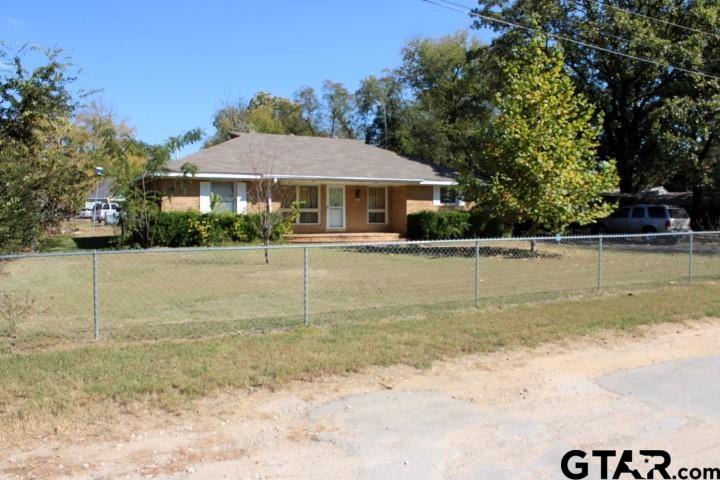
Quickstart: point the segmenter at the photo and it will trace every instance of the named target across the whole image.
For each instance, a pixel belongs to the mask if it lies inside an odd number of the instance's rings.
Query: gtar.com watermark
[[[636,452],[632,450],[593,450],[589,453],[582,450],[570,450],[561,459],[561,469],[566,478],[573,480],[592,479],[608,480],[637,479],[712,480],[720,480],[720,467],[684,467],[676,468],[671,466],[672,461],[671,456],[666,450],[640,450]],[[592,471],[595,467],[599,471]]]

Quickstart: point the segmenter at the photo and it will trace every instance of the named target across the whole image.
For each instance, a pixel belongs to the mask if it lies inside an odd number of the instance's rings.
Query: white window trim
[[[327,230],[342,231],[347,230],[347,207],[346,188],[344,184],[341,185],[337,184],[327,184],[326,187],[326,208],[328,212],[327,216],[328,220],[326,227]],[[330,219],[329,211],[330,207],[329,200],[329,188],[341,188],[342,190],[343,205],[342,208],[342,215],[343,227],[333,227],[329,225],[329,217]],[[337,208],[336,206],[331,208]]]
[[[200,182],[200,213],[209,213],[211,210],[211,182]]]
[[[298,211],[300,213],[317,213],[318,221],[312,223],[304,222],[300,222],[300,215],[296,220],[293,225],[319,225],[322,223],[321,206],[321,187],[318,185],[293,185],[289,187],[295,188],[295,201],[299,200],[299,191],[301,187],[317,187],[317,208],[299,208]],[[281,207],[280,211],[287,212],[292,212],[292,208],[283,208]]]
[[[366,203],[367,209],[367,215],[366,219],[368,224],[373,225],[383,225],[388,224],[389,217],[388,198],[388,187],[367,186],[367,199]],[[380,188],[384,189],[385,199],[385,209],[371,209],[369,201],[370,200],[369,191],[370,188]],[[370,222],[370,213],[380,213],[380,212],[384,213],[385,222]]]
[[[441,188],[450,188],[450,186],[433,186],[433,205],[438,206],[465,206],[465,201],[461,197],[459,192],[457,191],[456,202],[452,203],[442,203]]]
[[[236,200],[235,204],[236,210],[235,214],[246,214],[248,205],[247,196],[247,184],[244,182],[235,182],[235,194]]]

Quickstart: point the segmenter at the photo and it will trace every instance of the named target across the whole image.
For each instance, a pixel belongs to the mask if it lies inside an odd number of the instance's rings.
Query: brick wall
[[[407,214],[423,210],[438,210],[443,207],[433,205],[433,186],[396,186],[388,187],[387,224],[369,224],[367,211],[368,199],[368,187],[361,185],[345,185],[346,223],[346,230],[327,230],[327,185],[320,185],[320,225],[296,225],[294,229],[296,233],[323,233],[329,231],[342,231],[350,233],[375,232],[389,232],[406,233]],[[200,180],[177,181],[166,179],[159,182],[160,189],[171,194],[163,198],[162,207],[163,211],[173,211],[200,210]],[[264,208],[264,203],[253,203],[252,184],[248,181],[248,212],[257,212]],[[273,194],[273,210],[279,209],[281,205],[280,201],[285,187],[279,186]]]
[[[195,180],[179,180],[165,179],[159,181],[158,187],[160,191],[169,193],[168,196],[163,197],[161,207],[163,211],[175,211],[200,210],[200,189],[199,182]]]
[[[441,206],[433,205],[433,186],[410,185],[406,187],[406,196],[407,200],[406,205],[406,214],[415,213],[424,210],[429,210],[436,211],[441,209]]]
[[[391,231],[405,235],[407,231],[407,191],[408,187],[404,186],[398,186],[394,187],[390,187],[389,195],[390,209],[390,213],[389,222]]]

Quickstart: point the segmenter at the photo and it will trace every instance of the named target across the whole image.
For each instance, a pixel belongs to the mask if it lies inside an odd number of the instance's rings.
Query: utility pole
[[[99,194],[99,183],[100,179],[104,174],[104,168],[102,167],[96,166],[94,170],[95,171],[96,181],[95,197],[93,206],[92,215],[92,227],[95,231],[96,224],[97,206],[98,202],[97,202]]]

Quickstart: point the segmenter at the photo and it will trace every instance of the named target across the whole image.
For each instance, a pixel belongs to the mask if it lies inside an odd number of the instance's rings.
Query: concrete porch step
[[[307,234],[295,234],[285,235],[284,239],[290,243],[355,243],[378,242],[390,242],[402,240],[403,238],[400,234],[396,233],[372,232],[366,233],[329,233]]]

